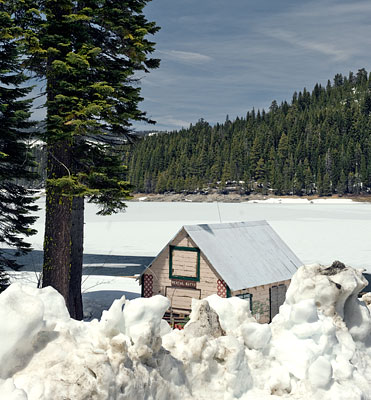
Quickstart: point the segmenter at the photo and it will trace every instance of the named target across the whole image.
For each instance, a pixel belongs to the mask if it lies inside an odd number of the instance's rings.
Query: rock
[[[184,329],[186,334],[196,337],[200,337],[205,335],[210,336],[215,338],[226,335],[225,334],[224,330],[221,328],[218,315],[210,306],[206,300],[201,300],[196,305],[192,304],[192,313],[190,317],[190,321],[185,325]]]

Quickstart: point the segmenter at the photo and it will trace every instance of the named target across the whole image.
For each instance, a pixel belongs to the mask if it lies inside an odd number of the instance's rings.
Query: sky
[[[152,0],[143,10],[148,20],[155,21],[162,30],[148,38],[156,43],[156,50],[153,56],[161,59],[160,68],[139,76],[144,100],[140,105],[140,109],[147,112],[147,116],[157,121],[156,126],[134,123],[135,130],[174,130],[186,127],[202,118],[212,124],[225,121],[227,114],[231,120],[243,116],[252,109],[268,109],[273,100],[280,102],[286,100],[290,102],[294,91],[300,92],[305,87],[311,91],[317,82],[326,85],[328,79],[332,80],[337,72],[347,76],[350,70],[356,73],[361,67],[371,71],[371,0],[365,0],[206,0]],[[34,117],[39,118],[45,111],[37,110]]]
[[[326,84],[328,79],[332,80],[337,72],[347,76],[350,70],[356,73],[360,68],[371,69],[371,5],[371,1],[311,0],[153,0],[143,9],[147,18],[162,28],[151,40],[157,42],[154,56],[161,59],[160,68],[141,76],[142,95],[145,99],[141,104],[141,109],[147,112],[148,116],[157,121],[156,126],[136,124],[135,129],[173,130],[188,126],[202,118],[212,124],[225,121],[227,114],[232,120],[252,109],[268,109],[272,101],[291,101],[293,92],[307,89],[311,91],[316,83]]]

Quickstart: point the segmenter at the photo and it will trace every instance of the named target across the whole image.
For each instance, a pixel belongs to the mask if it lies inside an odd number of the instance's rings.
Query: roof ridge
[[[224,229],[233,227],[236,228],[243,226],[254,226],[269,225],[267,221],[265,220],[259,220],[255,221],[241,221],[233,222],[217,223],[207,224],[209,223],[202,224],[184,225],[183,227],[187,230],[198,230],[199,228],[208,227],[215,229]]]

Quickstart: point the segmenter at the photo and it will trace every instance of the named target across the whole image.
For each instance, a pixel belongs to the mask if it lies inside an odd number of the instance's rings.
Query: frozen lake
[[[188,224],[267,220],[282,238],[305,264],[317,262],[324,264],[329,264],[336,259],[357,268],[365,268],[371,273],[371,203],[344,203],[340,202],[322,203],[297,203],[291,202],[281,204],[261,203],[234,203],[128,202],[127,212],[103,217],[95,215],[97,209],[94,205],[86,204],[86,218],[84,251],[88,255],[84,265],[92,268],[104,266],[113,270],[122,266],[125,255],[126,268],[142,266],[150,261],[166,244],[184,224]],[[43,209],[39,213],[40,217],[36,224],[39,233],[30,239],[35,250],[42,250],[44,215],[43,217],[44,199],[39,199],[39,206]]]

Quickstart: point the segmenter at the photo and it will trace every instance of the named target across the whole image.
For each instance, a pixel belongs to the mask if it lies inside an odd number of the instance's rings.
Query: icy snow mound
[[[115,300],[109,311],[103,313],[101,321],[94,320],[88,323],[73,320],[69,318],[63,298],[52,288],[34,289],[14,283],[0,295],[0,317],[3,322],[0,328],[0,400],[18,400],[107,399],[167,399],[187,398],[186,379],[181,364],[162,348],[160,334],[163,329],[162,316],[169,306],[169,300],[158,295],[150,299],[138,299],[127,301],[123,312],[122,307],[126,299]]]
[[[36,289],[14,284],[0,295],[0,317],[3,322],[0,327],[0,400],[119,399],[209,399],[222,400],[237,399],[250,400],[279,398],[364,400],[371,399],[371,319],[368,307],[356,297],[367,283],[360,272],[337,262],[330,267],[315,265],[301,267],[292,279],[285,302],[271,324],[258,324],[250,314],[247,302],[238,298],[222,299],[215,295],[193,303],[190,319],[183,330],[171,330],[162,317],[170,302],[160,295],[148,299],[116,300],[108,311],[104,312],[100,321],[80,322],[70,319],[61,296],[51,288]]]
[[[371,399],[371,339],[370,335],[371,327],[370,313],[364,302],[358,300],[357,295],[368,284],[361,271],[346,267],[341,263],[335,262],[329,267],[315,265],[301,267],[294,276],[286,295],[286,301],[280,308],[280,312],[271,322],[272,337],[269,356],[279,362],[281,371],[286,371],[290,378],[290,384],[285,388],[278,385],[279,390],[295,393],[301,398],[311,393],[314,398],[331,399]]]

